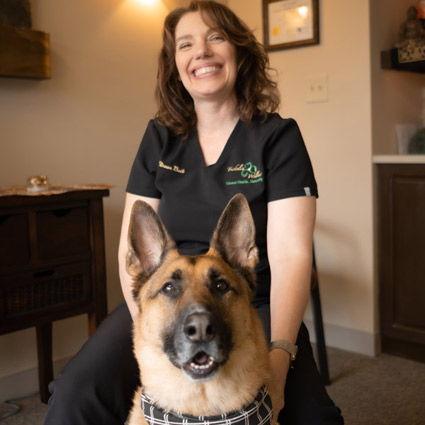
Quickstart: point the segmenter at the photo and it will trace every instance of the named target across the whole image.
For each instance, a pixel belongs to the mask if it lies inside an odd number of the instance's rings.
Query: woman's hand
[[[271,371],[273,376],[274,382],[274,392],[272,397],[273,413],[273,424],[278,423],[278,418],[279,412],[283,409],[284,405],[284,393],[286,381],[286,377],[290,366],[290,354],[281,349],[276,349],[271,351],[269,355],[270,359]]]

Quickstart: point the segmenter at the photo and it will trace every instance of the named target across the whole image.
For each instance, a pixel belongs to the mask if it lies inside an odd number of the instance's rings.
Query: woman
[[[165,21],[156,95],[160,106],[157,115],[149,124],[135,159],[127,188],[119,253],[121,283],[126,302],[108,317],[81,351],[65,369],[61,377],[51,385],[52,394],[46,424],[116,424],[124,422],[132,393],[137,384],[137,366],[131,353],[130,333],[131,319],[139,313],[131,295],[132,281],[125,268],[126,240],[131,208],[135,200],[142,199],[157,210],[182,254],[198,254],[206,251],[219,215],[229,199],[238,192],[244,193],[250,204],[256,226],[260,260],[257,270],[258,290],[254,303],[270,340],[283,342],[285,349],[272,349],[270,358],[279,396],[273,400],[274,413],[280,424],[343,424],[340,411],[328,397],[313,359],[308,333],[301,320],[309,297],[312,257],[311,252],[317,190],[309,158],[296,123],[273,113],[278,107],[279,99],[276,85],[268,76],[268,57],[252,33],[227,7],[213,1],[193,1],[189,7],[172,11]],[[291,370],[291,350],[296,342],[299,347],[297,357]]]

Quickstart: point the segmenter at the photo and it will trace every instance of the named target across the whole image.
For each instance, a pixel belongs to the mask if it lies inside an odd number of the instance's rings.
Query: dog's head
[[[159,370],[173,375],[176,371],[195,382],[210,380],[234,356],[233,362],[237,362],[238,350],[246,350],[247,344],[255,344],[250,303],[256,288],[254,268],[258,260],[258,252],[255,242],[255,229],[248,203],[243,195],[235,195],[227,205],[220,218],[212,238],[209,251],[205,255],[191,256],[180,255],[160,219],[148,204],[138,200],[133,207],[128,235],[129,251],[127,257],[127,269],[134,279],[134,296],[141,312],[135,326],[135,351],[140,364],[152,369],[152,364],[159,365]]]

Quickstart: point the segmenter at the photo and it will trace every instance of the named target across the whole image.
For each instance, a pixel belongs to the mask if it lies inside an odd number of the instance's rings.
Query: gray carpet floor
[[[425,364],[385,354],[375,358],[348,353],[340,350],[328,349],[331,384],[327,389],[335,403],[341,408],[347,425],[425,425]]]
[[[329,393],[337,405],[341,407],[346,425],[425,425],[425,363],[420,363],[385,354],[375,358],[355,354],[332,348],[328,348],[329,365],[331,381],[331,385],[327,387]],[[15,401],[21,408],[20,412],[0,421],[1,425],[42,425],[47,407],[40,402],[36,395]],[[0,416],[9,410],[6,406],[0,406]]]

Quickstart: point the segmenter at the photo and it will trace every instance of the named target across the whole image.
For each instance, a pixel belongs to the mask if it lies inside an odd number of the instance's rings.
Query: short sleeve
[[[161,198],[161,193],[156,186],[156,174],[161,151],[161,137],[160,130],[152,119],[149,123],[140,145],[132,166],[126,190],[129,193],[137,195],[155,198]]]
[[[267,201],[272,201],[290,197],[303,196],[313,196],[318,197],[318,193],[317,186],[311,162],[303,139],[297,123],[292,119],[280,119],[280,121],[269,139],[265,154],[267,178]]]

